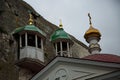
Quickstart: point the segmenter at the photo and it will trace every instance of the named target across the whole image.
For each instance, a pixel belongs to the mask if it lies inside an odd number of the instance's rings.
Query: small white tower
[[[36,71],[40,69],[40,65],[41,66],[44,64],[40,64],[44,62],[44,46],[43,46],[45,39],[46,34],[33,24],[34,22],[32,18],[32,14],[30,12],[29,16],[30,16],[29,20],[29,24],[23,27],[16,28],[13,33],[13,35],[15,38],[18,44],[18,52],[17,57],[18,55],[18,61],[17,65],[21,67],[23,67],[29,69],[33,71]]]
[[[53,43],[55,48],[56,54],[56,56],[60,56],[71,57],[70,48],[73,43],[72,40],[71,40],[69,35],[64,31],[63,26],[60,20],[60,23],[59,28],[55,31],[54,32],[51,36],[51,38],[50,38],[52,43]]]
[[[90,13],[88,13],[90,25],[89,29],[86,31],[84,37],[89,44],[89,49],[90,53],[95,54],[100,52],[101,50],[100,45],[98,43],[100,39],[101,35],[102,34],[98,31],[100,30],[95,29],[92,25]]]

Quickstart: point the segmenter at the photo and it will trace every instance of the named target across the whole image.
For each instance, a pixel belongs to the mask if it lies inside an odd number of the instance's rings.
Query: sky
[[[62,21],[63,27],[66,32],[74,36],[74,37],[82,42],[88,46],[88,44],[85,40],[84,37],[84,33],[85,35],[86,30],[88,30],[89,26],[89,22],[88,13],[92,14],[91,15],[93,27],[97,28],[101,33],[102,35],[101,39],[99,43],[101,47],[102,50],[101,53],[106,53],[120,55],[120,0],[23,0],[32,6],[36,11],[37,12],[43,17],[50,22],[56,25],[59,25],[60,21],[59,23],[60,18]]]

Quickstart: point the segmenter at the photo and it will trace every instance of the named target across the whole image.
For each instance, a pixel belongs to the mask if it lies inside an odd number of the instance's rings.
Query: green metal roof
[[[41,30],[37,27],[33,25],[25,25],[27,26],[16,28],[13,32],[13,34],[16,34],[23,31],[34,31],[39,33],[43,35],[44,36],[46,36],[46,34]]]
[[[60,28],[58,29],[51,35],[50,40],[53,41],[59,39],[70,39],[70,36],[62,29],[64,28]]]

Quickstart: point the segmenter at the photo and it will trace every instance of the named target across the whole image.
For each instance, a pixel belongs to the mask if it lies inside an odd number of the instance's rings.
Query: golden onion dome
[[[98,29],[94,28],[95,27],[90,26],[90,28],[86,31],[84,36],[85,38],[89,37],[93,35],[94,36],[95,35],[99,37],[101,36],[101,34]]]
[[[84,38],[88,41],[87,39],[91,37],[97,37],[99,40],[101,36],[101,34],[98,29],[94,28],[92,25],[90,14],[88,14],[90,23],[90,27],[89,28],[85,33]]]

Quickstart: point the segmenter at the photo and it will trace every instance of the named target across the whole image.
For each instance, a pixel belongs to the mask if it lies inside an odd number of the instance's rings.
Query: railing
[[[68,57],[69,52],[67,51],[59,51],[58,53],[57,51],[57,56],[61,56]]]
[[[26,47],[25,47],[20,50],[20,59],[23,58],[27,57],[28,58],[39,59],[40,61],[44,61],[44,53],[42,49],[34,47],[28,46]]]

